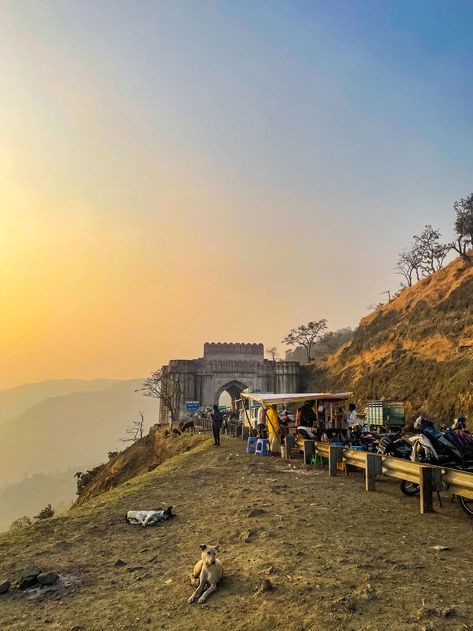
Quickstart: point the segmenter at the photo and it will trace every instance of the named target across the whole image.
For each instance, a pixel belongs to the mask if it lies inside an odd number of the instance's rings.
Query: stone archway
[[[217,403],[221,393],[227,391],[233,403],[239,398],[241,391],[247,387],[263,392],[297,392],[300,374],[300,366],[298,362],[286,361],[273,361],[264,358],[264,346],[260,343],[215,343],[205,342],[203,357],[189,360],[171,360],[167,366],[163,367],[170,375],[175,374],[180,385],[179,402],[180,415],[185,416],[188,412],[190,403],[193,409],[208,407]],[[167,422],[169,415],[167,407],[160,405],[160,422]]]
[[[232,410],[236,412],[237,406],[236,400],[240,399],[242,391],[248,387],[248,386],[237,380],[232,380],[225,384],[218,389],[215,395],[215,399],[214,403],[218,405],[220,397],[222,393],[226,392],[230,395],[231,401]]]

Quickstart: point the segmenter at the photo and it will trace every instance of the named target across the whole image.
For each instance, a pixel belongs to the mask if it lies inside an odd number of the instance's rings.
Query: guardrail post
[[[420,513],[423,514],[427,512],[431,512],[433,509],[433,469],[429,466],[421,466],[420,471]]]
[[[303,446],[304,460],[304,464],[309,465],[312,463],[312,458],[314,454],[314,441],[312,440],[308,439],[303,441]]]
[[[295,443],[294,438],[292,435],[288,435],[285,437],[286,455],[286,459],[291,459],[291,451],[293,448]]]
[[[245,426],[242,429],[242,436],[243,440],[247,440],[249,436],[249,428]]]
[[[366,456],[365,481],[365,485],[366,491],[375,491],[375,485],[376,475],[380,474],[382,469],[382,465],[381,456],[373,453],[367,453]]]
[[[329,448],[329,476],[333,477],[337,475],[337,463],[342,461],[342,449],[344,448],[338,446],[330,445]]]

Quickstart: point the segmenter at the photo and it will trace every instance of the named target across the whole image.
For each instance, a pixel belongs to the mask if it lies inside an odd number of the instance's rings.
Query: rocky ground
[[[330,479],[325,469],[304,468],[303,464],[245,454],[242,441],[224,436],[221,449],[214,449],[206,440],[195,449],[59,517],[39,523],[19,534],[0,535],[0,582],[17,579],[20,572],[32,566],[61,574],[59,582],[47,587],[8,591],[0,596],[0,629],[17,630],[51,629],[91,631],[146,628],[186,631],[289,629],[296,631],[325,630],[450,630],[473,629],[473,604],[470,585],[473,566],[473,523],[446,494],[436,513],[420,516],[417,499],[402,496],[397,482],[381,479],[375,493],[365,493],[359,473]],[[188,575],[200,552],[199,543],[218,544],[226,575],[220,589],[204,606],[186,604],[191,591]],[[123,516],[128,509],[151,508],[172,504],[179,516],[152,528],[126,525]],[[437,545],[449,548],[441,552],[432,549]]]

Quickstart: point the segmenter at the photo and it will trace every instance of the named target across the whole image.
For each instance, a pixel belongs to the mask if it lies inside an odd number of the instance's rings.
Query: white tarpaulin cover
[[[276,394],[272,393],[256,393],[242,392],[241,397],[246,399],[253,400],[262,404],[273,404],[294,402],[312,400],[345,400],[350,397],[350,393],[345,392],[343,393],[280,393]]]

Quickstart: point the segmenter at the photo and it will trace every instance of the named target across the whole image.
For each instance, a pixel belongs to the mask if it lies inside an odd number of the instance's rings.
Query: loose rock
[[[10,588],[11,584],[9,581],[4,581],[6,582],[0,583],[0,594],[2,594],[8,592]]]
[[[121,559],[118,559],[114,562],[114,566],[117,567],[125,566],[127,563]]]
[[[59,575],[56,573],[51,571],[49,572],[41,573],[37,576],[37,580],[40,584],[45,585],[54,585],[59,579]]]
[[[39,567],[33,566],[29,568],[28,568],[20,573],[20,579],[36,578],[41,572],[42,571]]]
[[[253,517],[262,515],[265,511],[264,509],[256,507],[255,507],[251,509],[248,514],[247,517]]]
[[[270,591],[273,589],[273,585],[271,581],[269,579],[265,578],[266,579],[262,579],[258,590],[259,593]]]

